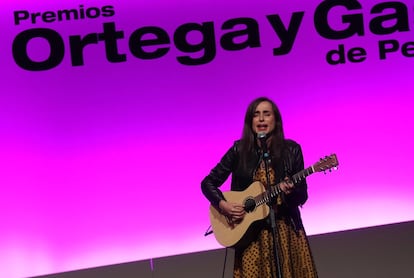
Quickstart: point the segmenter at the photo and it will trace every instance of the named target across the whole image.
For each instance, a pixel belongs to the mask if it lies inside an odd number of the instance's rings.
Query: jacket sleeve
[[[238,159],[237,148],[236,149],[236,142],[225,154],[220,161],[201,182],[201,188],[204,195],[209,200],[212,205],[218,209],[219,202],[225,199],[222,192],[219,188],[227,179],[234,170]]]
[[[289,148],[288,161],[289,175],[293,175],[303,170],[304,168],[304,162],[302,150],[300,145],[295,142],[291,141]],[[301,206],[307,201],[308,197],[307,188],[307,183],[305,178],[299,182],[295,184],[294,191],[287,196],[286,200],[289,206]]]

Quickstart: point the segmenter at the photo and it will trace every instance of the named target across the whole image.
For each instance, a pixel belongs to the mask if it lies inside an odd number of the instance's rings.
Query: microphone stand
[[[278,248],[280,248],[279,238],[275,216],[275,211],[272,205],[272,195],[270,180],[270,168],[269,164],[271,160],[270,154],[267,149],[266,136],[261,134],[257,135],[261,141],[261,145],[264,164],[265,164],[266,180],[267,181],[266,194],[268,200],[267,204],[270,209],[270,222],[272,230],[273,238],[273,249],[277,271],[277,278],[283,278],[283,274],[282,271],[280,258],[278,252]],[[276,197],[280,193],[278,188],[276,193]]]

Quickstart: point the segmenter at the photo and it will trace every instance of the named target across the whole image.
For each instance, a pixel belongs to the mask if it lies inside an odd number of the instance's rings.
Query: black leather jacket
[[[251,155],[248,164],[248,171],[243,171],[238,166],[240,153],[238,149],[239,141],[235,141],[233,145],[225,154],[220,161],[203,180],[201,183],[202,192],[214,207],[218,208],[219,202],[225,199],[219,188],[228,178],[232,173],[231,182],[231,191],[244,191],[253,181],[254,173],[260,163],[261,157],[259,151]],[[296,184],[292,193],[288,195],[283,195],[283,204],[277,208],[277,219],[283,218],[292,224],[296,230],[303,229],[303,225],[298,207],[304,204],[308,197],[306,180],[304,179]],[[283,157],[283,164],[279,163],[279,168],[275,170],[278,182],[286,177],[290,177],[304,169],[304,164],[301,146],[292,140],[285,140],[285,151]]]

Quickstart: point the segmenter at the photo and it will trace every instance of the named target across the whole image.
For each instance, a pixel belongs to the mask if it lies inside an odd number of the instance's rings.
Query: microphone
[[[267,139],[267,136],[265,132],[259,132],[257,135],[257,137],[260,141],[260,145],[263,152],[263,154],[264,158],[268,158],[270,155],[268,151],[266,139]]]

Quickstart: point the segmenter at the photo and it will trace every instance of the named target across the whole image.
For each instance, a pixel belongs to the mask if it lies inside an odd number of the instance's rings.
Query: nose
[[[264,115],[263,114],[259,114],[259,121],[262,121],[260,122],[264,121]]]

